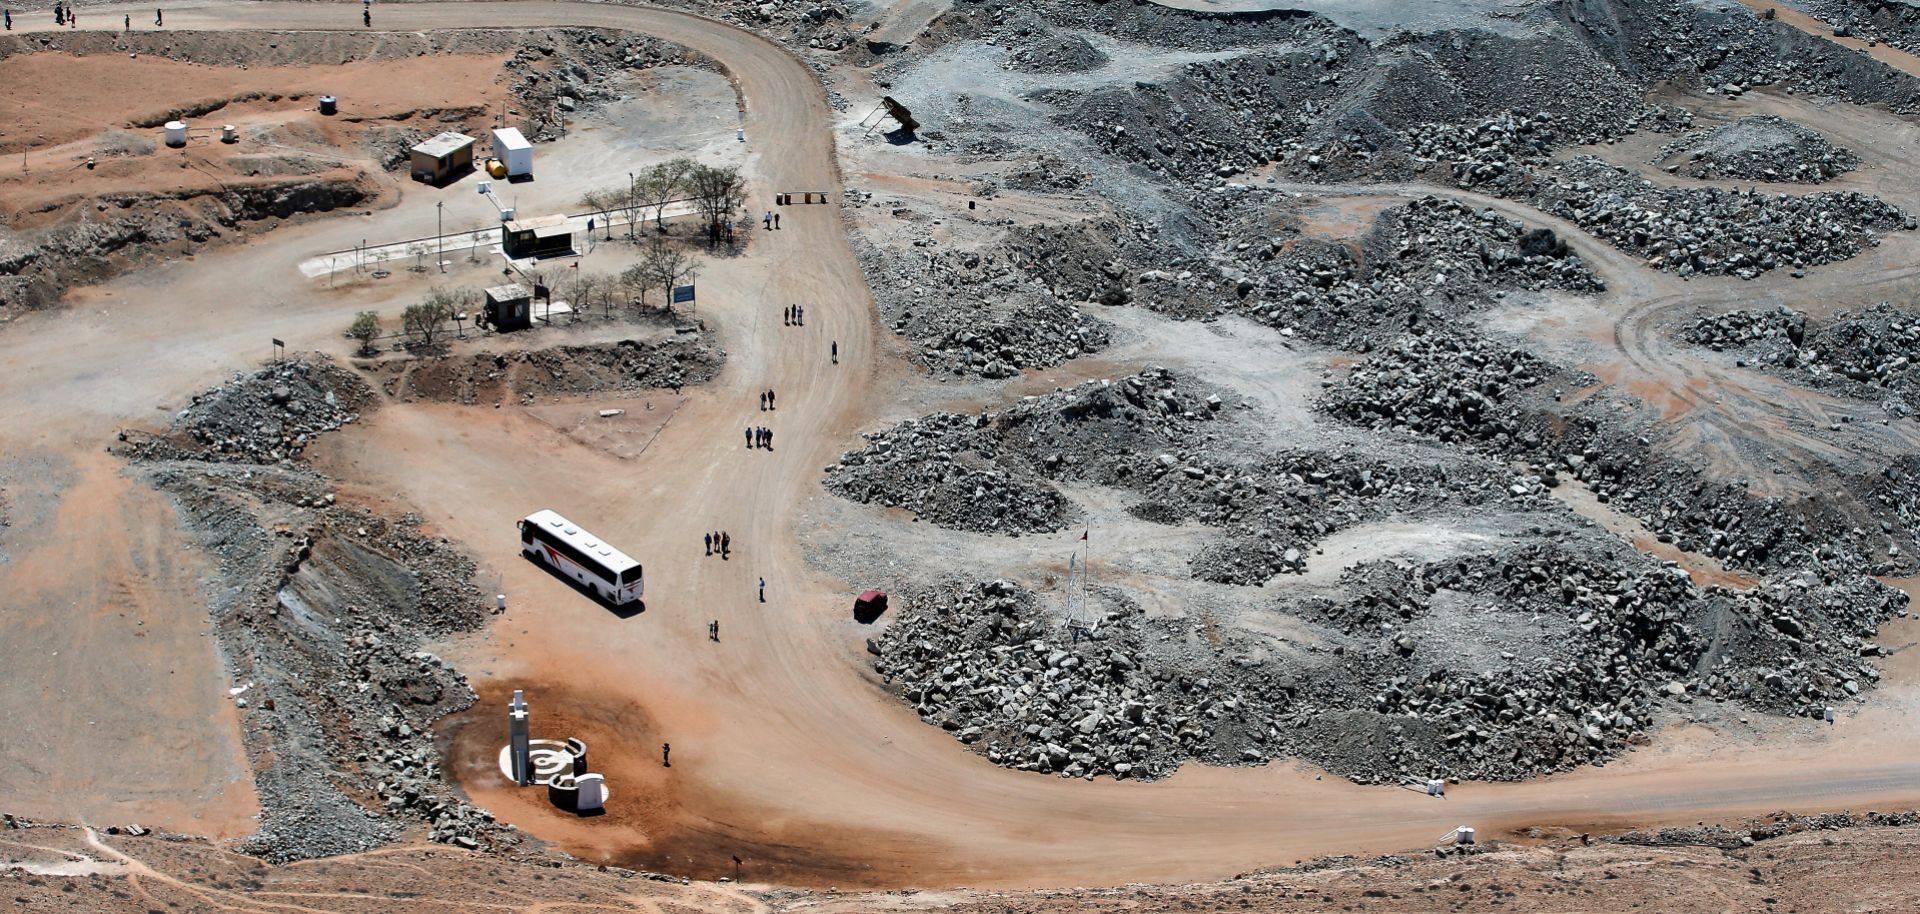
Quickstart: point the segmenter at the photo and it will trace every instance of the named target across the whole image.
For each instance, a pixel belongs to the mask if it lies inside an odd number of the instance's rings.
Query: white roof
[[[617,575],[630,568],[638,567],[640,563],[619,550],[602,542],[596,537],[552,510],[542,510],[528,516],[524,522],[537,525],[548,535],[562,539],[599,561]]]
[[[437,158],[447,155],[475,142],[474,138],[455,132],[444,132],[412,147],[411,151],[425,154]]]
[[[511,150],[530,149],[531,145],[517,128],[499,128],[492,131],[494,141],[497,147]]]

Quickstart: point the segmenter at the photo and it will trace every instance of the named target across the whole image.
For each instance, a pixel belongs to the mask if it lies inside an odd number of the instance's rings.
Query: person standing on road
[[[718,633],[718,620],[712,620],[709,625],[709,637],[711,642],[719,642]]]
[[[370,8],[363,8],[363,26],[370,28],[371,20]]]
[[[730,534],[722,530],[719,541],[722,555],[725,559],[730,553]]]
[[[831,358],[832,364],[838,364],[838,351],[837,340],[831,342]]]
[[[662,751],[663,767],[671,767],[670,760],[670,753],[671,747],[669,742],[663,742],[662,747]]]
[[[12,20],[11,9],[3,10],[4,14],[5,30],[10,31],[12,30]]]
[[[772,210],[767,210],[763,217],[763,222],[767,230],[771,230],[773,226],[773,214]]]
[[[776,211],[773,215],[773,226],[776,230],[780,228],[781,214]]]
[[[759,589],[758,598],[760,603],[766,603],[764,593],[766,584],[765,583],[764,577],[759,577]]]
[[[130,32],[130,14],[123,14],[123,31]]]
[[[713,555],[713,537],[711,533],[703,534],[705,554],[709,556]]]
[[[799,326],[804,326],[804,304],[799,304],[795,306],[795,323]]]
[[[748,448],[752,448],[753,446],[754,433],[752,428],[748,428],[743,431]]]
[[[163,9],[156,8],[156,12],[155,27],[163,27]]]
[[[765,429],[765,449],[772,450],[772,443],[773,433],[772,429]]]
[[[775,392],[770,388],[766,393],[765,397],[768,410],[775,410]]]

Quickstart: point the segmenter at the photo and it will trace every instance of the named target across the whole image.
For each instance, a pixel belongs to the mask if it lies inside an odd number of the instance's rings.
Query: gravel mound
[[[1079,32],[1053,29],[1040,17],[1027,10],[1016,9],[999,24],[1000,43],[1007,53],[1006,67],[1024,72],[1035,73],[1077,72],[1098,69],[1109,61],[1108,55],[1096,48]]]
[[[515,845],[518,835],[459,798],[441,775],[442,762],[431,735],[433,721],[472,704],[475,696],[462,674],[421,649],[422,644],[483,626],[490,612],[471,582],[476,566],[447,540],[422,534],[417,516],[392,520],[338,503],[329,485],[312,471],[292,466],[246,466],[171,460],[141,464],[146,477],[171,497],[222,573],[211,609],[223,656],[243,691],[236,699],[263,811],[260,829],[243,843],[247,852],[278,862],[360,851],[396,840],[410,823],[424,826],[430,839],[470,848]]]
[[[1483,307],[1502,292],[1558,290],[1583,293],[1600,291],[1605,286],[1550,228],[1532,228],[1487,209],[1477,211],[1457,200],[1426,196],[1383,212],[1357,245],[1299,236],[1298,229],[1233,246],[1233,257],[1251,301],[1246,307],[1261,322],[1304,332],[1311,339],[1363,352],[1429,316],[1461,317]],[[1231,230],[1232,237],[1259,237],[1259,225],[1249,223]]]
[[[1674,188],[1660,186],[1591,157],[1580,157],[1541,176],[1527,199],[1545,211],[1565,218],[1619,248],[1645,258],[1650,266],[1681,275],[1734,275],[1747,280],[1779,267],[1801,268],[1846,260],[1877,243],[1879,233],[1915,227],[1912,218],[1897,208],[1869,195],[1849,191],[1816,193],[1803,196],[1770,195],[1717,188]]]
[[[1708,131],[1693,134],[1662,147],[1658,161],[1670,163],[1666,169],[1700,179],[1727,179],[1818,184],[1856,168],[1861,162],[1850,150],[1834,146],[1819,132],[1776,116],[1750,116]]]
[[[1743,354],[1742,364],[1752,363],[1802,383],[1837,390],[1858,398],[1882,402],[1895,416],[1907,416],[1920,408],[1920,313],[1882,303],[1855,313],[1842,311],[1816,322],[1789,308],[1735,311],[1700,319],[1682,330],[1681,338],[1690,344]]]
[[[894,332],[914,342],[913,358],[937,373],[998,379],[1013,377],[1024,369],[1050,367],[1080,355],[1104,350],[1111,341],[1108,325],[1084,313],[1076,304],[1091,299],[1054,285],[1046,273],[1032,272],[1031,265],[1049,258],[1046,247],[1023,254],[1017,236],[978,250],[884,251],[865,243],[856,243],[856,250],[885,319]]]
[[[1201,439],[1200,429],[1212,422],[1221,401],[1162,369],[1149,370],[1116,382],[1097,382],[1025,401],[1001,413],[984,412],[976,416],[937,414],[866,435],[868,445],[827,468],[827,488],[853,501],[910,509],[921,519],[952,529],[1021,533],[1060,530],[1071,515],[1067,501],[1054,486],[1054,480],[1074,479],[1112,485],[1125,483],[1152,462],[1150,453]]]
[[[877,672],[926,720],[999,765],[1069,777],[1158,778],[1190,759],[1232,766],[1297,755],[1362,783],[1392,783],[1434,775],[1499,780],[1525,778],[1613,758],[1658,726],[1661,716],[1695,700],[1731,701],[1760,710],[1811,715],[1855,692],[1876,675],[1866,659],[1880,650],[1857,633],[1905,611],[1905,595],[1863,578],[1845,585],[1805,578],[1746,593],[1695,588],[1684,573],[1624,548],[1573,551],[1556,545],[1530,545],[1434,564],[1370,563],[1348,569],[1337,592],[1298,596],[1285,610],[1329,626],[1320,646],[1281,655],[1245,632],[1205,641],[1179,621],[1147,618],[1125,595],[1099,590],[1088,596],[1100,624],[1091,634],[1068,627],[1056,599],[1001,580],[971,584],[950,580],[902,593],[896,618],[869,646]]]
[[[1498,447],[1512,444],[1523,423],[1518,399],[1557,373],[1552,366],[1523,350],[1502,347],[1482,339],[1452,332],[1434,332],[1404,337],[1388,349],[1352,369],[1325,397],[1319,407],[1329,414],[1362,427],[1377,429],[1403,428],[1447,442],[1484,440]]]
[[[191,457],[221,462],[272,464],[296,459],[314,438],[356,420],[362,411],[374,406],[375,395],[358,373],[338,366],[322,354],[300,357],[248,373],[237,373],[230,381],[194,397],[191,405],[176,415],[167,434],[153,438],[124,432],[121,440],[132,442],[128,455],[148,459]]]

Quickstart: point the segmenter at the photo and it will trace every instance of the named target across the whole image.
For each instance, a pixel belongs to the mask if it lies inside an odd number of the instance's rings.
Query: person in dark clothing
[[[710,532],[703,535],[705,554],[710,556],[713,552],[713,538]]]
[[[719,641],[717,632],[718,630],[718,620],[714,620],[710,622],[709,629],[709,633],[710,641],[717,642]]]
[[[759,602],[766,603],[764,593],[766,584],[763,576],[759,580]]]
[[[773,390],[769,389],[766,393],[765,397],[768,409],[770,410],[775,409],[775,394]]]
[[[730,534],[722,530],[720,537],[720,546],[723,557],[726,557],[730,552]]]
[[[663,767],[671,767],[670,760],[670,743],[663,742],[662,747],[662,751]]]
[[[766,411],[768,407],[767,398],[766,394],[763,391],[759,396],[759,407],[760,411]]]
[[[363,8],[363,25],[366,27],[370,27],[371,23],[371,19],[370,8]]]
[[[804,305],[795,305],[795,323],[799,326],[804,326]]]
[[[751,449],[753,445],[754,434],[753,429],[749,428],[744,430],[744,434],[746,442]]]
[[[832,364],[838,364],[838,351],[837,340],[831,343],[831,358]]]
[[[159,27],[163,26],[163,10],[159,8],[156,8],[156,15],[155,26]]]
[[[765,430],[765,449],[772,450],[772,444],[773,432],[770,428]]]

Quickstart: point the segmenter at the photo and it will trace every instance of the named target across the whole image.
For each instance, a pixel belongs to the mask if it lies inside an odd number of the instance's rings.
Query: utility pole
[[[634,173],[629,172],[629,194],[624,207],[630,214],[629,219],[628,238],[636,238],[634,222],[637,218],[638,209],[635,205],[636,202],[634,198],[636,182]]]
[[[444,201],[438,201],[436,205],[436,241],[437,249],[436,258],[440,272],[445,273],[444,248],[444,237],[443,214]]]

